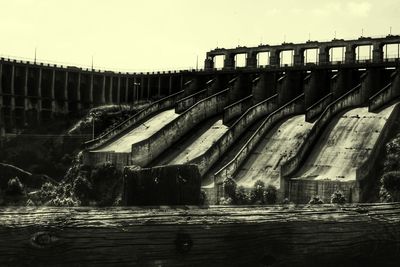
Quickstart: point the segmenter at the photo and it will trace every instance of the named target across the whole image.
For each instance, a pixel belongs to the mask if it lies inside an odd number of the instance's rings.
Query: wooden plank
[[[299,206],[289,205],[275,206],[231,207],[218,206],[206,208],[190,207],[168,208],[170,207],[144,208],[121,207],[115,208],[55,208],[5,207],[0,209],[0,266],[206,266],[372,266],[397,266],[400,261],[400,202],[391,204],[371,204],[339,206],[330,205],[312,206]]]

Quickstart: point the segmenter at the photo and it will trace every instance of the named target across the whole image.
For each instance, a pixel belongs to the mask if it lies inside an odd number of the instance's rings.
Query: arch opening
[[[235,57],[235,67],[237,68],[246,67],[246,62],[247,54],[245,53],[239,53],[241,54],[236,54]]]
[[[294,54],[294,50],[285,50],[280,52],[280,65],[283,66],[293,66]]]
[[[270,65],[270,52],[259,52],[257,55],[257,66],[260,67],[266,66]]]

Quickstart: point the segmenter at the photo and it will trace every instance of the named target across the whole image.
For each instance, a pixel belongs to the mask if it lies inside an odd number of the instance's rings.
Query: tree
[[[331,196],[331,203],[334,204],[345,204],[346,202],[345,196],[344,195],[342,191],[338,190],[334,192]]]
[[[235,204],[240,205],[244,205],[249,204],[250,200],[249,199],[248,193],[247,195],[245,188],[242,186],[240,186],[236,188],[235,196],[236,196],[235,200]]]
[[[264,191],[264,201],[268,204],[275,204],[277,199],[277,189],[276,187],[272,185],[268,185],[266,189]]]
[[[389,199],[392,201],[400,201],[400,171],[392,171],[384,174],[381,179],[381,183],[384,190],[386,190],[389,195],[390,195]]]
[[[8,180],[7,187],[5,191],[6,194],[12,196],[20,196],[25,194],[24,186],[23,185],[20,181],[18,177],[15,177]]]
[[[312,196],[308,204],[324,204],[324,203],[320,196],[316,195],[314,196]]]
[[[254,204],[263,204],[265,203],[264,198],[264,193],[265,183],[260,180],[257,180],[254,185],[251,192],[250,197],[251,203]]]

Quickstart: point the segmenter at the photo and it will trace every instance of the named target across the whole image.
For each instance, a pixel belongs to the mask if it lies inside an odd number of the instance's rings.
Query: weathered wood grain
[[[27,208],[9,207],[0,209],[0,266],[399,266],[400,258],[400,202],[391,204],[365,204],[358,206],[335,206],[331,205],[313,206],[233,207],[215,207],[205,208],[189,207],[171,208],[167,207],[149,208]]]

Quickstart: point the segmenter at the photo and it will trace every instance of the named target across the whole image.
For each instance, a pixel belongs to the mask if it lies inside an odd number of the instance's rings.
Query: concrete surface
[[[132,145],[148,138],[158,131],[174,119],[180,115],[175,113],[175,109],[169,109],[158,114],[152,117],[146,121],[119,138],[113,142],[102,148],[92,152],[104,152],[108,151],[121,152],[131,152],[131,147]]]
[[[279,171],[279,167],[284,161],[295,153],[302,143],[305,137],[312,127],[313,123],[305,122],[305,115],[297,115],[278,123],[272,130],[267,133],[240,169],[234,178],[238,184],[247,187],[252,187],[257,180],[263,181],[266,185],[270,184],[279,188],[280,175]]]
[[[208,126],[208,130],[204,132],[197,138],[193,138],[190,144],[183,144],[184,149],[175,157],[168,162],[168,164],[184,164],[206,152],[207,149],[215,142],[226,132],[230,129],[222,123],[222,119],[219,119],[210,126]],[[179,149],[179,144],[176,148]]]
[[[305,163],[293,179],[303,179],[333,181],[333,180],[342,181],[352,181],[356,179],[356,170],[368,157],[395,105],[391,105],[378,113],[368,113],[368,107],[356,108],[341,114],[331,121],[328,126],[324,131]]]
[[[261,124],[263,120],[263,118],[255,123],[248,129],[242,135],[228,150],[210,169],[203,177],[202,184],[202,188],[214,188],[214,174],[217,172],[232,160],[236,155],[240,151],[244,145],[251,137],[256,131]]]

